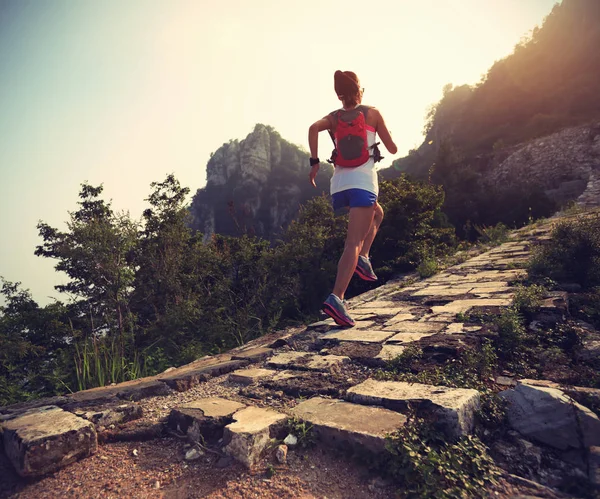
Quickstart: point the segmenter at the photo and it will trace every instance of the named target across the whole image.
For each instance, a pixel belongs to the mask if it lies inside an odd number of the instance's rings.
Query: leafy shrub
[[[519,284],[515,288],[515,293],[513,299],[513,305],[519,312],[530,315],[538,312],[541,306],[543,298],[547,291],[545,287],[537,284],[526,286]]]
[[[551,239],[544,245],[534,251],[529,264],[529,273],[531,277],[545,276],[559,282],[574,282],[588,288],[600,285],[600,214],[595,214],[582,217],[574,221],[561,221],[554,229],[551,234]]]
[[[524,340],[526,331],[523,323],[523,319],[515,307],[512,306],[502,311],[502,313],[494,319],[494,323],[497,328],[498,335],[496,338],[495,345],[498,352],[504,359],[511,359],[518,353],[518,349],[522,344]]]
[[[441,434],[437,433],[430,424],[419,418],[414,418],[401,428],[387,438],[387,449],[389,456],[386,465],[387,472],[398,481],[400,496],[410,498],[461,498],[488,497],[488,487],[496,483],[499,474],[485,446],[476,436],[465,436],[455,442],[446,442]]]
[[[497,245],[508,241],[509,229],[504,223],[500,222],[493,226],[481,226],[475,225],[473,226],[479,237],[478,238],[480,242],[487,243]]]
[[[417,272],[421,278],[427,278],[432,276],[437,273],[439,269],[437,260],[434,258],[426,258],[421,262],[417,268]]]

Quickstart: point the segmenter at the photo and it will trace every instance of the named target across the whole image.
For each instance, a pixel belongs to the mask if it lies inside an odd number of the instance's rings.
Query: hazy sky
[[[11,281],[21,281],[41,305],[60,295],[52,287],[65,279],[53,270],[55,262],[32,255],[40,240],[35,226],[40,219],[62,229],[70,211],[75,211],[80,183],[104,184],[105,198],[113,200],[113,207],[140,217],[152,183],[172,173],[193,193],[205,184],[205,166],[211,153],[231,138],[243,139],[258,122],[274,126],[285,139],[307,148],[307,126],[339,105],[332,86],[335,69],[356,71],[365,90],[364,102],[380,108],[398,145],[398,158],[420,143],[426,107],[440,99],[444,84],[476,83],[495,60],[510,54],[515,44],[548,14],[557,0],[381,0],[377,1],[279,0],[0,0],[0,275]],[[331,148],[325,135],[321,139],[321,156],[327,156]],[[388,166],[392,158],[388,155],[381,167]]]

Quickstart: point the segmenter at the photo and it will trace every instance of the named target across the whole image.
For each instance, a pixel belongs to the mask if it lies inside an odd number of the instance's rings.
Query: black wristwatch
[[[312,158],[311,156],[310,161],[310,165],[311,167],[315,165],[320,163],[320,162],[319,158]]]

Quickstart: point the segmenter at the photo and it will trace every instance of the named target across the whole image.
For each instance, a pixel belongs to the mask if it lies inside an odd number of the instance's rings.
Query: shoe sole
[[[326,303],[323,306],[323,311],[333,319],[338,325],[343,326],[353,327],[355,324],[353,321],[352,324],[339,315],[335,308],[330,305]]]
[[[376,281],[378,280],[376,276],[374,277],[368,275],[363,272],[362,271],[358,266],[355,270],[355,273],[362,279],[366,281],[370,281],[371,282]]]

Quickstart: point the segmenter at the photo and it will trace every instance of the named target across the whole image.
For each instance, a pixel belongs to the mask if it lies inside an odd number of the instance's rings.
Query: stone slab
[[[179,391],[185,391],[202,382],[215,376],[219,376],[249,365],[249,360],[227,360],[229,361],[220,362],[208,365],[201,364],[197,367],[190,365],[183,368],[171,371],[165,375],[161,376],[160,380],[173,389]]]
[[[226,444],[223,450],[229,455],[246,466],[250,468],[258,462],[262,453],[268,445],[271,438],[275,436],[288,418],[287,416],[268,409],[253,407],[248,407],[233,414],[234,422],[225,427],[223,440]]]
[[[387,310],[395,308],[404,308],[401,302],[389,300],[376,300],[372,301],[366,302],[352,308],[354,310],[361,311],[367,309],[380,309]]]
[[[376,453],[385,451],[386,435],[405,425],[407,420],[406,416],[387,409],[372,407],[336,400],[315,397],[301,403],[292,410],[294,416],[311,424],[319,440],[337,447],[351,447]]]
[[[224,427],[233,421],[233,414],[238,411],[246,407],[244,404],[218,397],[212,397],[195,400],[172,409],[169,415],[167,423],[170,428],[176,431],[186,434],[194,431],[197,435],[202,435],[205,439],[211,441],[218,440],[222,435]]]
[[[447,286],[430,286],[416,292],[411,295],[416,296],[437,296],[441,297],[450,296],[456,296],[468,294],[471,290],[473,286],[457,286],[459,285],[451,287]]]
[[[21,477],[28,477],[41,476],[59,469],[97,451],[97,434],[93,423],[63,410],[55,406],[46,406],[28,411],[1,424],[0,431],[2,435],[5,454],[11,462]]]
[[[252,384],[263,379],[271,377],[277,374],[277,372],[269,369],[255,368],[253,369],[243,369],[235,371],[229,375],[228,379],[230,382],[248,385]]]
[[[414,314],[410,313],[399,313],[384,323],[384,326],[391,326],[397,324],[398,322],[409,321],[415,319],[416,317]]]
[[[422,384],[391,381],[380,381],[369,379],[347,390],[346,399],[352,402],[368,405],[378,405],[394,410],[407,410],[410,404],[422,409],[433,410],[438,423],[450,435],[456,437],[470,433],[473,428],[475,411],[479,408],[480,399],[479,392],[475,390],[426,385]]]
[[[480,326],[465,326],[464,323],[450,323],[447,328],[443,330],[443,333],[448,334],[459,334],[469,332],[476,332],[481,330],[483,328]]]
[[[381,343],[395,334],[392,330],[388,331],[380,330],[381,331],[365,330],[360,330],[348,329],[350,330],[337,331],[323,335],[321,339],[326,340],[374,343]]]
[[[401,345],[395,344],[384,344],[380,352],[375,358],[380,359],[383,361],[388,362],[394,359],[403,353],[406,347]]]
[[[410,333],[431,334],[435,334],[443,330],[447,326],[447,322],[435,322],[431,321],[427,322],[404,321],[385,327],[385,331],[392,331],[398,333]]]
[[[500,307],[509,306],[512,300],[504,298],[500,299],[494,298],[485,298],[483,299],[477,299],[457,300],[442,306],[433,306],[432,309],[433,313],[452,313],[456,314],[460,313],[464,313],[475,307]]]
[[[306,352],[296,352],[292,351],[278,354],[270,359],[267,363],[269,367],[306,370],[322,371],[326,371],[335,366],[343,364],[350,361],[349,357],[332,355],[318,355]]]
[[[259,362],[265,360],[273,354],[273,349],[265,347],[254,348],[233,354],[232,359],[235,360],[246,360],[252,363]]]
[[[507,413],[509,424],[516,430],[527,437],[562,450],[584,448],[595,446],[600,446],[600,419],[592,411],[578,403],[558,389],[524,384],[520,382],[515,388],[501,392],[500,396],[507,401]]]
[[[84,402],[90,403],[94,402],[99,403],[115,398],[130,401],[137,401],[146,398],[156,396],[164,396],[171,393],[170,388],[155,377],[150,377],[125,382],[112,386],[99,387],[81,391],[68,395],[69,401],[85,403]]]
[[[406,344],[415,342],[427,337],[432,336],[437,333],[398,333],[393,336],[387,340],[385,344]]]

